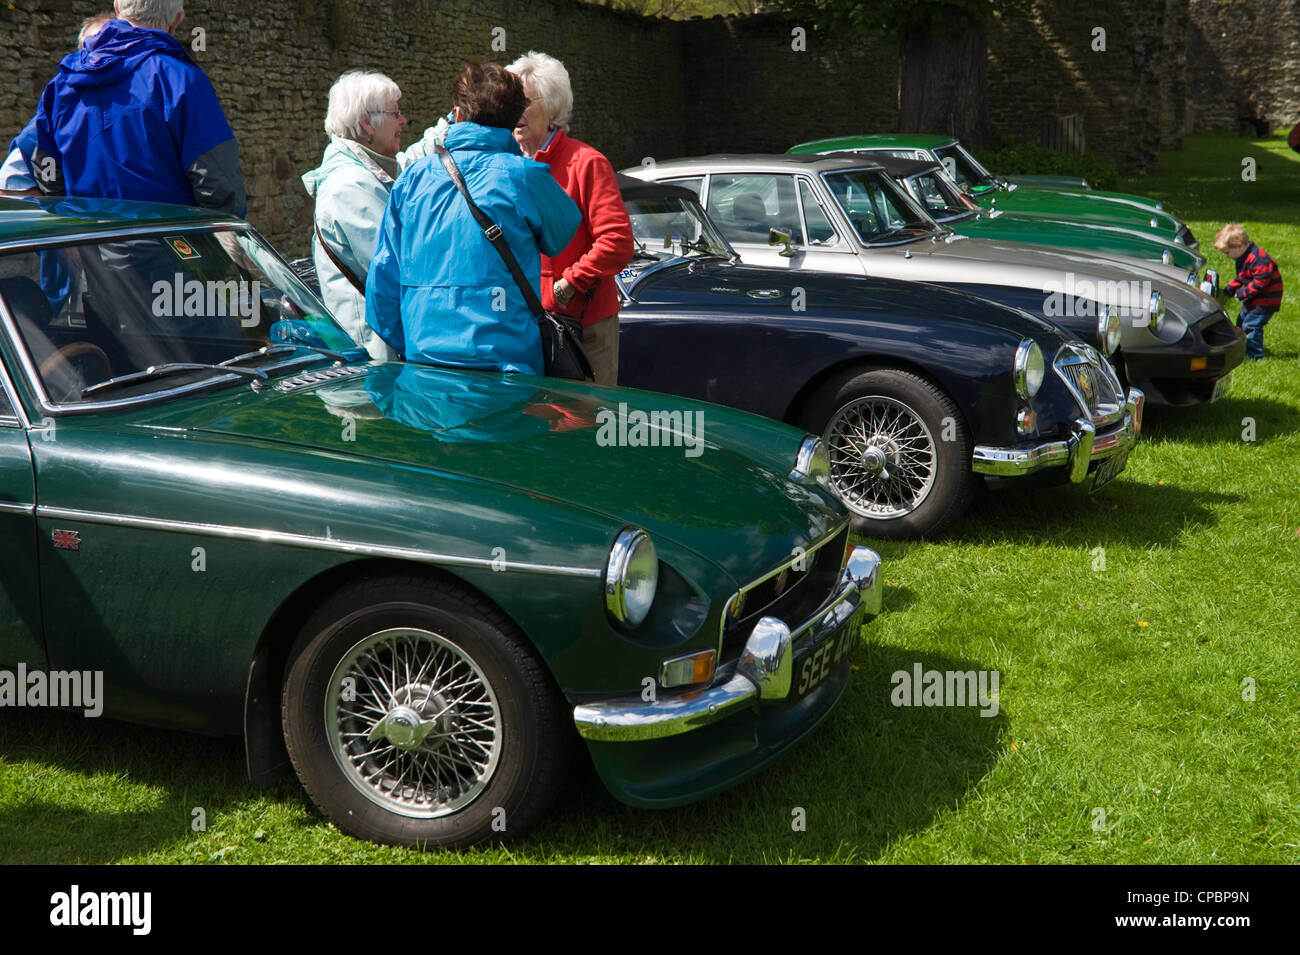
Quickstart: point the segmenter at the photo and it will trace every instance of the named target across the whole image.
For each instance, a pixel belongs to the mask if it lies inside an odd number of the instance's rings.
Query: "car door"
[[[46,658],[40,607],[35,532],[35,491],[31,449],[27,432],[7,372],[0,366],[0,574],[4,583],[0,590],[0,664],[14,665],[24,663],[33,668],[45,668]]]
[[[783,173],[714,173],[710,176],[706,208],[711,218],[747,264],[786,269],[811,269],[820,271],[861,273],[861,269],[846,240],[836,230],[818,198],[813,184],[807,178]],[[790,236],[789,249],[769,243],[769,237],[773,230]]]

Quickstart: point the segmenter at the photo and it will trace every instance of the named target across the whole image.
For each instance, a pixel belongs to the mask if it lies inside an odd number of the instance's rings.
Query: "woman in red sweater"
[[[521,78],[530,103],[514,132],[523,155],[548,164],[553,176],[582,212],[582,223],[570,244],[556,257],[541,256],[541,297],[545,308],[581,319],[584,332],[584,347],[593,365],[597,384],[618,384],[618,296],[614,276],[626,266],[634,253],[632,228],[610,162],[596,149],[566,135],[573,102],[569,73],[558,59],[531,51],[507,67]]]

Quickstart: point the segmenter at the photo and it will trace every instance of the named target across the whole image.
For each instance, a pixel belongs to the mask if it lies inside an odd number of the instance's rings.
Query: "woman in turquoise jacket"
[[[368,275],[365,321],[392,348],[411,361],[456,367],[543,374],[538,327],[509,271],[476,222],[436,155],[411,163],[392,189]],[[466,65],[452,88],[453,118],[445,142],[475,202],[501,229],[533,289],[540,287],[540,253],[554,256],[566,247],[582,221],[579,209],[555,181],[546,165],[524,158],[512,133],[528,103],[518,78],[495,64]]]

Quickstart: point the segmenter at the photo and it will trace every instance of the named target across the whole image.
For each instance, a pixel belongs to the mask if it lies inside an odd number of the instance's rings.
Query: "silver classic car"
[[[657,163],[625,170],[632,177],[684,186],[698,194],[711,218],[746,263],[787,268],[861,274],[935,284],[972,293],[1029,311],[1061,326],[1108,355],[1126,385],[1138,386],[1156,403],[1183,405],[1212,400],[1226,393],[1232,369],[1244,359],[1244,339],[1219,303],[1196,287],[1194,273],[1171,275],[1169,266],[1088,252],[961,236],[937,224],[879,164],[860,155],[719,155]]]

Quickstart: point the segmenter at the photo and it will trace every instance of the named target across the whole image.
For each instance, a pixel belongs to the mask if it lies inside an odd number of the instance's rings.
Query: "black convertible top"
[[[699,198],[697,194],[688,188],[671,184],[641,180],[621,173],[616,173],[617,182],[624,201],[660,198],[683,198],[698,202]]]

